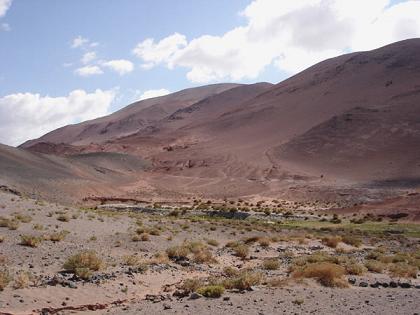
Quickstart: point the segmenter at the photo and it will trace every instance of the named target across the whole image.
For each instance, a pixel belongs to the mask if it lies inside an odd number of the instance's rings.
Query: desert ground
[[[3,188],[0,194],[1,217],[0,222],[0,264],[0,314],[7,314],[168,314],[327,314],[416,314],[420,308],[420,282],[417,278],[420,264],[420,225],[403,218],[380,217],[373,214],[336,214],[321,209],[324,205],[294,203],[283,200],[261,200],[255,203],[244,200],[210,200],[188,199],[179,204],[103,201],[83,207],[65,206],[29,197]]]

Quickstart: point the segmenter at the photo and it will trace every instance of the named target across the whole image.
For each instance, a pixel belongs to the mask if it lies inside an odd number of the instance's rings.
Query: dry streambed
[[[417,278],[420,261],[419,239],[411,226],[407,233],[385,234],[377,226],[373,229],[366,223],[359,224],[360,228],[350,233],[343,222],[332,229],[308,220],[292,226],[294,221],[274,223],[263,218],[250,220],[230,219],[169,211],[166,215],[73,208],[38,201],[2,192],[0,196],[1,217],[0,222],[0,289],[0,312],[14,314],[48,313],[85,311],[98,312],[133,313],[143,310],[152,313],[167,312],[190,313],[213,313],[216,302],[219,312],[277,313],[284,310],[297,312],[322,310],[326,313],[333,313],[334,302],[328,310],[322,301],[327,295],[340,297],[344,295],[353,296],[354,300],[336,300],[336,307],[345,313],[356,310],[366,303],[366,294],[372,297],[367,299],[390,314],[394,308],[406,313],[419,308],[420,283]]]

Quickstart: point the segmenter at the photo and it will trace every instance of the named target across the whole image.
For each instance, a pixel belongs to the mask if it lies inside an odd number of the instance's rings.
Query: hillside
[[[399,42],[371,51],[353,53],[326,60],[276,85],[265,83],[249,85],[217,85],[182,91],[174,94],[134,104],[112,115],[90,122],[62,128],[22,146],[31,150],[62,155],[98,152],[114,152],[134,155],[150,161],[152,168],[142,178],[159,191],[187,194],[201,194],[211,196],[269,194],[290,195],[290,187],[297,185],[301,197],[308,198],[308,191],[316,191],[317,196],[331,187],[349,189],[356,187],[387,188],[417,188],[420,172],[419,161],[420,125],[417,118],[420,114],[420,38]]]

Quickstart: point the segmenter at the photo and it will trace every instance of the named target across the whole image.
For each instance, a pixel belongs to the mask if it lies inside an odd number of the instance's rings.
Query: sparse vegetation
[[[343,267],[333,263],[327,262],[321,262],[319,263],[315,263],[309,264],[298,270],[293,273],[293,278],[313,278],[317,280],[321,284],[328,287],[346,287],[347,285],[343,278],[345,271]]]
[[[21,240],[20,244],[24,246],[33,247],[38,247],[38,245],[42,242],[42,238],[38,236],[28,235],[21,235]]]
[[[16,275],[14,279],[13,286],[16,289],[21,289],[29,287],[31,277],[30,273],[29,273],[25,271],[21,271]]]
[[[219,285],[210,285],[202,287],[201,287],[197,289],[197,292],[205,297],[212,298],[218,298],[222,296],[225,290],[225,289],[223,286]]]
[[[87,279],[91,276],[91,272],[100,270],[103,266],[103,262],[97,255],[94,251],[83,251],[68,258],[64,264],[63,267],[66,271],[71,272],[83,279]]]
[[[258,285],[262,282],[263,278],[263,276],[261,273],[257,272],[247,271],[243,271],[245,272],[240,273],[240,275],[229,278],[223,281],[223,286],[227,289],[249,290],[252,286],[254,286]]]
[[[383,263],[379,261],[373,260],[368,260],[365,262],[365,266],[369,271],[377,273],[382,273],[386,267],[387,266]]]
[[[249,254],[249,246],[248,246],[244,244],[239,244],[241,245],[236,246],[233,248],[234,252],[234,255],[244,260],[246,259]]]
[[[263,268],[267,270],[276,270],[280,268],[280,263],[278,259],[272,258],[270,259],[265,259],[263,262]]]
[[[322,238],[322,243],[327,246],[332,248],[336,248],[337,246],[341,241],[342,240],[340,236],[329,236]]]
[[[0,270],[0,291],[3,291],[7,286],[11,280],[11,279],[10,275],[8,271],[4,269]]]

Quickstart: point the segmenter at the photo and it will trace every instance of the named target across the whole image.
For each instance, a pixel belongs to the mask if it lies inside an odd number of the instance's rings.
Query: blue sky
[[[39,93],[43,95],[58,96],[66,94],[72,90],[82,88],[86,90],[102,89],[107,90],[118,86],[122,94],[120,101],[113,104],[113,109],[126,105],[130,97],[134,90],[143,91],[163,88],[173,91],[196,85],[185,78],[186,69],[178,69],[169,71],[162,65],[150,71],[143,71],[139,68],[123,77],[109,71],[102,75],[83,78],[73,73],[86,49],[70,49],[71,41],[79,35],[99,44],[89,51],[96,51],[99,59],[130,59],[138,68],[141,62],[130,52],[137,43],[147,38],[163,38],[176,31],[190,38],[198,37],[204,33],[220,34],[244,22],[244,18],[237,13],[250,1],[241,0],[217,1],[197,0],[193,1],[119,0],[75,0],[67,1],[35,0],[15,0],[6,15],[1,21],[10,25],[10,31],[0,33],[0,95],[22,92]],[[75,66],[64,66],[71,63]],[[280,80],[273,77],[272,80]]]
[[[249,83],[263,81],[277,83],[319,61],[348,52],[373,49],[398,40],[420,36],[420,0],[371,0],[367,1],[327,0],[185,0],[181,1],[159,0],[0,0],[0,143],[15,145],[64,125],[90,119],[110,113],[137,99],[160,95],[189,87],[220,82],[238,82]]]

